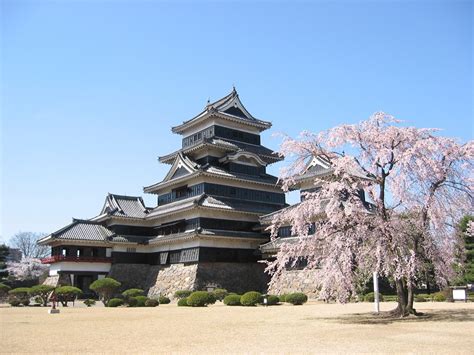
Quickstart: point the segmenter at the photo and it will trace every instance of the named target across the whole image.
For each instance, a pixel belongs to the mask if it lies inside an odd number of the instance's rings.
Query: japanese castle
[[[220,287],[236,292],[252,290],[265,290],[268,280],[263,264],[258,262],[262,257],[260,246],[269,242],[269,234],[262,228],[259,218],[286,207],[285,196],[274,176],[267,174],[265,167],[280,160],[279,156],[261,144],[260,132],[270,128],[272,123],[254,118],[243,105],[235,88],[230,94],[206,106],[198,115],[172,128],[172,132],[182,135],[182,148],[159,158],[160,163],[169,164],[170,168],[164,179],[144,188],[144,193],[157,195],[157,206],[146,206],[142,197],[108,194],[98,215],[89,219],[73,219],[72,223],[40,240],[39,244],[51,246],[51,256],[41,261],[51,265],[47,284],[72,284],[87,292],[91,282],[108,275],[117,279],[126,287],[139,287],[147,290],[149,295],[158,294],[169,295],[180,289],[202,289]]]

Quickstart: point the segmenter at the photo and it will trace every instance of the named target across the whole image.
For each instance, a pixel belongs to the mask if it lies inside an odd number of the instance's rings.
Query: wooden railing
[[[42,264],[50,264],[58,262],[66,261],[67,262],[92,262],[107,263],[111,263],[113,258],[109,257],[105,257],[83,256],[71,256],[55,255],[45,258],[41,259]]]

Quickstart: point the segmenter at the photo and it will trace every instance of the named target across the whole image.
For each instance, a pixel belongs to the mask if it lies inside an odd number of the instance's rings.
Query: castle
[[[269,243],[269,235],[261,225],[259,218],[286,207],[285,196],[276,177],[266,173],[267,166],[281,160],[279,156],[261,144],[260,132],[270,128],[272,123],[257,119],[244,107],[235,88],[230,94],[206,106],[198,115],[172,128],[172,132],[182,135],[182,148],[158,159],[161,163],[169,164],[170,168],[163,180],[144,188],[144,193],[157,195],[156,207],[145,206],[142,197],[108,194],[98,215],[89,219],[73,219],[72,223],[41,239],[39,244],[51,246],[51,256],[41,261],[51,265],[47,284],[71,284],[89,293],[89,286],[94,280],[109,276],[121,281],[124,287],[139,287],[147,290],[149,295],[161,294],[170,295],[180,289],[209,289],[220,287],[236,292],[252,290],[265,291],[269,280],[264,271],[261,246]]]

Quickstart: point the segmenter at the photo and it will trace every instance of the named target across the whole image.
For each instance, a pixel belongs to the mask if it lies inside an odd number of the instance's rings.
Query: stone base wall
[[[264,265],[257,263],[199,263],[195,264],[175,264],[163,266],[161,265],[127,264],[113,264],[108,276],[113,278],[122,283],[122,290],[130,288],[140,288],[145,290],[149,297],[161,295],[172,297],[177,290],[205,290],[210,287],[215,288],[224,288],[232,292],[242,293],[247,291],[254,290],[262,292],[266,292],[267,284],[269,280],[268,276],[264,272]]]
[[[148,280],[151,266],[144,264],[113,264],[108,275],[106,276],[113,278],[122,283],[121,290],[127,290],[125,289],[135,288],[148,289]]]
[[[315,280],[316,280],[316,270],[286,270],[273,282],[268,291],[270,294],[274,294],[278,295],[296,292],[303,292],[311,298],[318,298],[318,293]]]
[[[258,263],[200,263],[197,272],[196,289],[205,290],[209,287],[219,288],[223,288],[231,292],[235,292],[239,294],[249,291],[257,291],[265,293],[269,280],[268,276],[264,273],[265,265]]]
[[[152,266],[150,272],[148,296],[150,297],[154,296],[163,295],[172,298],[176,290],[194,290],[198,289],[196,286],[196,278],[198,266],[197,264],[183,265],[185,264],[175,264],[167,266]]]

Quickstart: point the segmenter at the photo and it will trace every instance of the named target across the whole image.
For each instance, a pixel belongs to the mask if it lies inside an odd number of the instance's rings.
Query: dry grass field
[[[0,352],[7,353],[207,353],[402,353],[474,353],[474,303],[421,303],[416,306],[427,315],[416,319],[397,320],[371,317],[372,304],[365,303],[342,305],[311,302],[303,306],[284,305],[269,307],[229,307],[218,304],[205,308],[178,307],[174,304],[160,306],[156,308],[131,308],[77,307],[61,308],[61,314],[49,315],[46,308],[14,308],[0,307],[1,331]],[[388,310],[394,307],[395,303],[382,303],[382,310]]]

